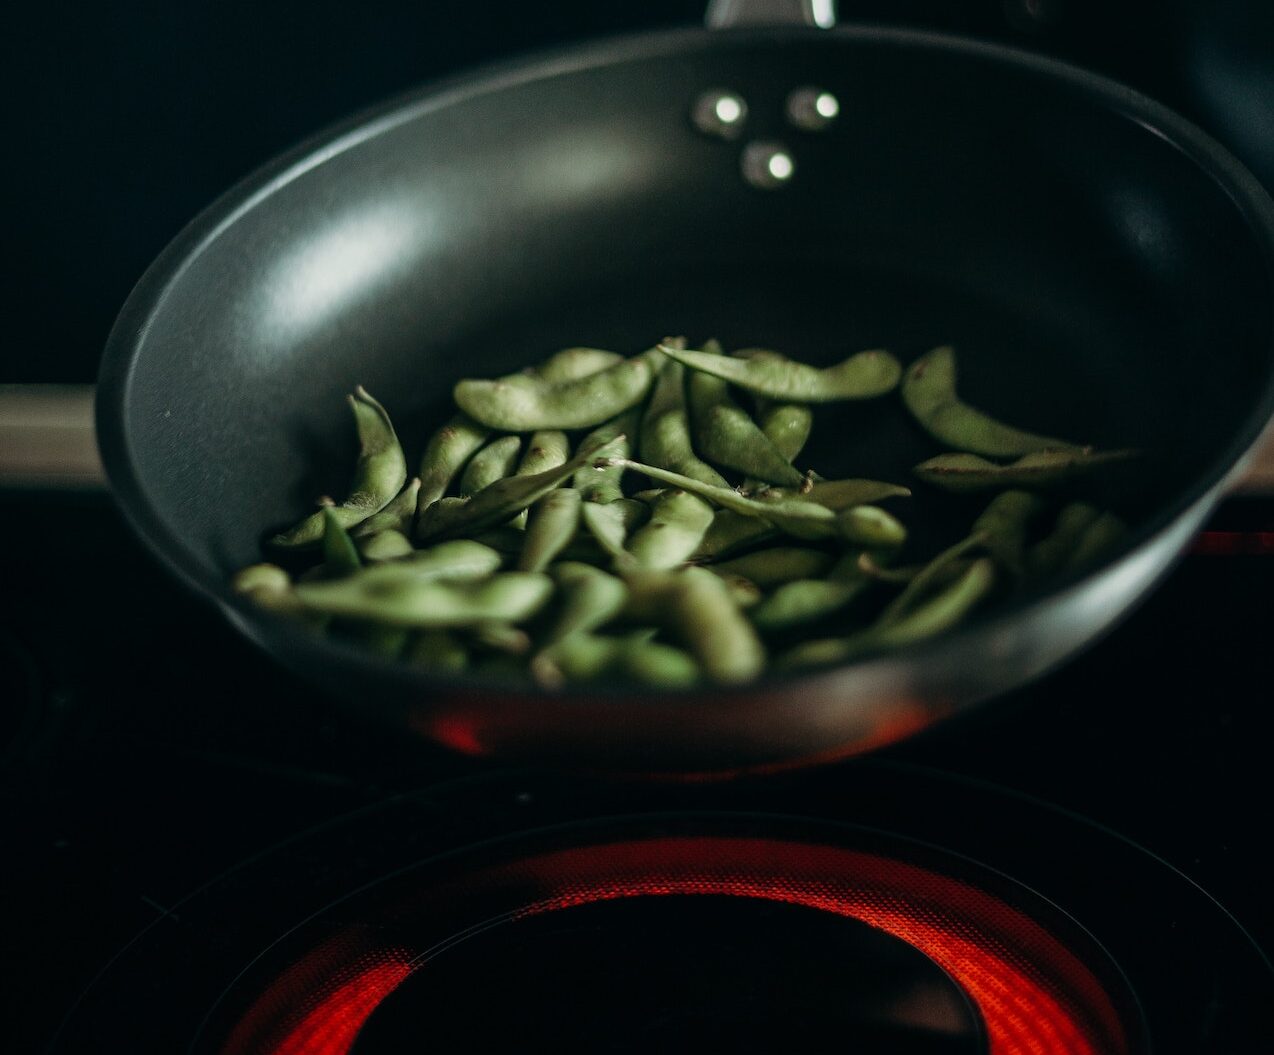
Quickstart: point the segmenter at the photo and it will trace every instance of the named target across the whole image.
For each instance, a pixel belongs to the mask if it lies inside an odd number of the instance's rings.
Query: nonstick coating
[[[868,748],[1038,674],[1098,634],[1154,583],[1182,548],[1274,408],[1271,338],[1271,205],[1248,174],[1196,130],[1135,93],[1055,63],[990,46],[901,31],[844,29],[828,32],[678,32],[599,45],[423,91],[304,147],[213,205],[153,266],[123,311],[104,360],[98,422],[105,464],[124,511],[158,553],[266,649],[357,705],[463,749],[673,768],[750,764]],[[227,595],[233,569],[260,558],[260,539],[308,511],[319,493],[344,494],[355,448],[343,395],[360,382],[388,406],[413,464],[460,377],[505,373],[572,343],[638,351],[666,334],[773,348],[823,364],[865,347],[887,346],[905,361],[938,343],[955,343],[969,401],[1039,431],[1148,452],[1107,496],[1138,529],[1104,568],[990,612],[944,640],[816,678],[773,680],[754,690],[650,698],[624,691],[550,700],[538,692],[431,679],[266,620]],[[825,474],[908,479],[907,468],[940,449],[908,422],[893,397],[826,410],[804,460]],[[741,144],[704,137],[687,120],[692,99],[710,87],[731,87],[749,102],[748,140],[781,140],[796,162],[790,186],[762,192],[740,178]],[[782,118],[786,93],[812,83],[837,94],[841,116],[823,133],[796,132]],[[928,523],[932,501],[919,492],[906,519]],[[959,530],[940,515],[919,541]]]

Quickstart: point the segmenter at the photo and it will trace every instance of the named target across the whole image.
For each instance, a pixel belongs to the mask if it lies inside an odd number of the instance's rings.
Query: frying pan
[[[461,750],[624,769],[688,772],[770,767],[870,750],[1040,675],[1104,632],[1161,578],[1245,463],[1274,409],[1274,207],[1240,164],[1187,122],[1129,89],[1058,62],[984,43],[892,28],[832,26],[829,5],[714,3],[707,28],[622,38],[522,61],[420,90],[330,130],[255,174],[200,215],[153,264],[124,306],[103,357],[96,410],[99,447],[116,498],[135,531],[164,564],[276,660],[360,710]],[[1101,565],[987,610],[954,633],[885,656],[750,687],[652,695],[619,685],[552,695],[524,686],[423,674],[258,613],[227,591],[230,572],[260,558],[260,539],[346,485],[354,450],[342,396],[360,382],[386,403],[413,458],[445,414],[456,379],[509,372],[569,344],[640,350],[667,333],[771,347],[822,365],[863,347],[889,347],[905,361],[941,342],[960,349],[963,395],[994,414],[1104,446],[1135,446],[1148,453],[1105,495],[1135,526]],[[887,398],[851,407],[813,435],[807,460],[824,474],[906,479],[909,467],[938,451]],[[918,492],[906,519],[937,539],[970,520]],[[840,111],[831,122],[792,119],[793,93],[811,88],[832,94]],[[740,129],[692,119],[722,89],[747,103]]]

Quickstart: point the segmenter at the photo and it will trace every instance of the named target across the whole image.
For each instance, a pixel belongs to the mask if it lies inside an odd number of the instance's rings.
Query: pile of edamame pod
[[[955,351],[937,347],[904,369],[888,351],[863,351],[822,370],[760,348],[725,353],[714,340],[693,351],[671,337],[638,355],[571,347],[524,371],[495,379],[462,379],[453,390],[458,412],[429,439],[416,476],[408,480],[405,455],[385,408],[360,386],[349,399],[361,447],[350,492],[342,503],[322,499],[320,509],[266,544],[280,562],[251,565],[234,576],[234,589],[269,610],[427,670],[518,675],[549,689],[582,682],[678,687],[746,683],[766,673],[839,662],[940,634],[990,598],[1094,560],[1125,531],[1120,519],[1084,500],[1048,498],[1049,490],[1129,456],[1035,434],[995,420],[958,397]],[[964,537],[922,560],[900,563],[908,533],[901,510],[911,493],[902,483],[865,479],[825,479],[799,460],[818,407],[885,396],[895,390],[918,425],[951,450],[913,468],[919,486],[988,496]]]

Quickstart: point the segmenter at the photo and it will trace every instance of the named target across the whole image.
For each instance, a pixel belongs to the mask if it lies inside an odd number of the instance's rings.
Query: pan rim
[[[620,36],[505,60],[416,87],[317,132],[247,175],[192,218],[144,272],[126,300],[108,336],[100,366],[95,411],[98,444],[113,499],[131,529],[177,580],[200,597],[218,605],[260,648],[333,658],[374,678],[389,676],[424,691],[491,690],[518,699],[555,697],[566,700],[599,694],[597,688],[554,692],[496,680],[430,674],[328,642],[257,611],[231,593],[228,583],[192,560],[151,504],[132,458],[126,412],[136,363],[154,318],[162,311],[168,292],[194,260],[230,226],[283,187],[331,159],[413,120],[461,101],[535,81],[648,58],[684,56],[719,48],[721,44],[778,46],[793,40],[930,50],[994,64],[1021,75],[1042,78],[1131,121],[1178,150],[1225,194],[1244,220],[1263,262],[1266,287],[1274,292],[1274,203],[1255,177],[1218,142],[1176,112],[1120,82],[1066,62],[1005,45],[939,32],[880,25],[841,25],[829,30],[802,28],[709,30],[695,27]],[[1235,478],[1274,418],[1274,299],[1266,305],[1268,374],[1254,410],[1193,480],[1133,530],[1101,566],[1058,578],[1048,592],[1005,603],[988,614],[930,640],[913,643],[886,655],[868,654],[853,662],[766,677],[744,686],[661,691],[660,696],[737,704],[739,699],[760,690],[846,677],[850,671],[879,675],[886,665],[958,656],[974,638],[1005,632],[1022,619],[1031,619],[1063,595],[1074,594],[1119,571],[1134,555],[1168,543],[1183,521],[1200,521],[1217,504],[1227,480]],[[603,690],[610,706],[634,700],[648,706],[649,693],[628,686]],[[1175,541],[1176,552],[1150,580],[1157,583],[1182,555]]]

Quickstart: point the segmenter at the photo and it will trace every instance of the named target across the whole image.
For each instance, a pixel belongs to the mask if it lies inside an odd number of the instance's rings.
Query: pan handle
[[[97,450],[94,421],[94,385],[36,385],[0,385],[0,488],[49,488],[63,490],[101,490],[107,485]]]
[[[704,21],[709,29],[735,28],[747,26],[779,25],[806,26],[829,29],[836,24],[835,0],[710,0]]]

